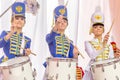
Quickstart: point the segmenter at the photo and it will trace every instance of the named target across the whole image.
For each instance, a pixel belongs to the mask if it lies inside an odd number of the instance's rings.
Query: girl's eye
[[[24,20],[24,18],[21,18],[21,20]]]
[[[98,27],[94,26],[95,29]]]
[[[20,18],[17,17],[14,19],[18,20]]]

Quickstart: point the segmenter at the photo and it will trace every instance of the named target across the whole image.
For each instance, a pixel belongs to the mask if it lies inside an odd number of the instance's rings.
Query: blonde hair
[[[93,29],[91,25],[89,32],[89,34],[90,36],[93,31]]]
[[[92,32],[93,34],[93,26],[91,26],[89,32],[89,34],[90,36]],[[105,30],[103,26],[103,34]]]

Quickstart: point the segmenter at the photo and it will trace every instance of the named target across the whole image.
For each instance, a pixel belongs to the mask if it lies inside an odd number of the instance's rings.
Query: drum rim
[[[65,58],[55,57],[51,58],[53,57],[49,57],[48,56],[47,61],[70,61],[77,62],[78,60],[79,59],[71,58]]]
[[[16,63],[8,66],[0,66],[0,69],[9,69],[17,67],[25,64],[30,61],[30,58],[28,56],[28,60],[25,61],[20,63]],[[20,58],[20,57],[19,56],[19,58]]]
[[[114,60],[115,59],[115,61],[104,63],[95,65],[91,64],[91,67],[96,68],[106,66],[114,64],[120,61],[120,58],[112,58],[114,59],[110,59],[110,60]]]

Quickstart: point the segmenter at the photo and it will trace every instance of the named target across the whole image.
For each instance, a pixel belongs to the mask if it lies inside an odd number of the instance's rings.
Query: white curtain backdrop
[[[99,5],[100,5],[105,15],[105,26],[106,30],[105,34],[108,31],[111,24],[111,21],[109,9],[109,0],[68,0],[68,5],[67,6],[68,12],[68,16],[69,24],[66,31],[66,35],[72,40],[73,40],[74,44],[78,46],[79,50],[81,53],[85,58],[86,59],[82,59],[80,55],[79,58],[79,62],[78,60],[79,66],[83,67],[84,70],[86,66],[89,61],[89,58],[86,53],[84,49],[84,42],[85,40],[89,40],[94,36],[90,35],[89,36],[90,23],[90,19],[92,14],[95,10],[95,7]],[[38,55],[36,56],[30,55],[31,60],[33,64],[33,68],[35,68],[37,72],[36,80],[42,80],[44,73],[45,69],[43,65],[43,64],[47,57],[50,57],[50,55],[47,44],[45,40],[46,34],[50,32],[52,28],[51,25],[52,25],[53,13],[54,8],[59,4],[60,4],[60,0],[38,0],[39,4],[40,4],[40,8],[36,17],[31,14],[26,13],[26,24],[24,28],[23,29],[24,34],[29,36],[32,40],[31,48],[32,52],[36,53]],[[2,30],[9,30],[10,28],[10,22],[11,14],[11,10],[9,10],[4,16],[0,18],[0,34]],[[0,0],[0,14],[10,6],[15,0]],[[64,0],[64,2],[61,0],[61,2],[62,4],[67,2],[67,0]],[[0,51],[0,55],[2,55],[1,53]]]

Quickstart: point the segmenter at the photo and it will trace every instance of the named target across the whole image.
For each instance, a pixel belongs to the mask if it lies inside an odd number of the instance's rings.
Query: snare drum
[[[23,57],[17,57],[9,60],[0,64],[0,74],[2,75],[3,79],[4,80],[35,80],[35,78],[33,74],[35,72],[32,72],[32,65],[30,61],[29,57],[25,56]]]
[[[46,75],[47,79],[48,80],[76,80],[76,73],[77,59],[65,58],[48,58],[47,61],[48,66],[47,64],[47,70],[48,70]]]
[[[95,62],[91,65],[91,69],[94,80],[119,80],[120,78],[120,58],[115,58],[117,59],[111,59],[97,62]]]

